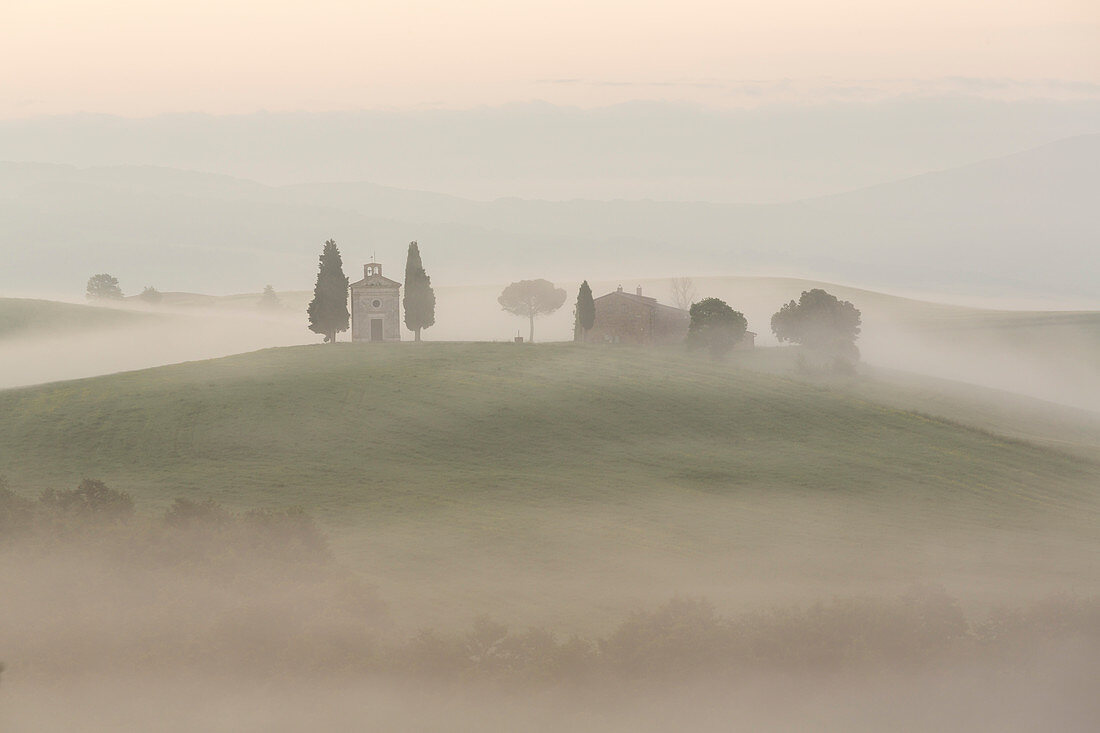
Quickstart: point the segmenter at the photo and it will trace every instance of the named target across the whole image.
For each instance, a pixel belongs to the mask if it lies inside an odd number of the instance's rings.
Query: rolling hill
[[[341,559],[373,580],[406,625],[464,623],[481,611],[567,629],[675,593],[706,594],[721,603],[763,603],[818,594],[901,588],[912,582],[938,582],[973,602],[995,602],[1006,587],[1023,596],[1065,589],[1098,590],[1091,560],[1100,546],[1100,465],[1093,459],[976,429],[837,385],[808,383],[744,364],[717,365],[672,352],[549,345],[428,344],[374,348],[358,345],[272,349],[228,358],[0,392],[0,472],[17,491],[73,486],[83,476],[95,476],[132,493],[144,511],[162,511],[174,496],[211,497],[233,507],[303,505],[330,531]]]
[[[0,164],[0,244],[10,258],[7,278],[0,272],[0,289],[54,292],[77,290],[90,272],[111,271],[130,293],[149,283],[163,290],[255,291],[270,282],[280,289],[308,288],[320,242],[335,237],[348,263],[361,262],[376,252],[385,264],[401,261],[407,241],[420,241],[438,284],[468,284],[531,277],[572,278],[581,270],[591,279],[699,273],[812,273],[824,279],[980,295],[1055,296],[1064,301],[1095,303],[1097,220],[1093,212],[1100,193],[1100,135],[1083,135],[1005,157],[831,196],[766,206],[649,200],[545,201],[508,198],[485,202],[363,183],[306,184],[275,187],[217,175],[147,167],[78,168],[14,163]]]
[[[713,108],[694,104],[634,102],[587,109],[536,102],[469,109],[374,110],[223,115],[175,114],[144,118],[84,114],[0,120],[0,159],[69,163],[81,166],[150,165],[209,171],[270,183],[373,180],[408,189],[443,191],[477,200],[513,195],[531,199],[613,198],[778,202],[854,189],[1029,148],[1051,140],[1100,131],[1100,101],[1057,101],[1057,89],[1050,98],[1012,101],[981,99],[971,89],[940,89],[932,96],[914,94],[872,102],[799,99],[799,104],[753,103],[750,108]]]
[[[996,310],[936,303],[832,283],[791,278],[709,276],[694,278],[696,297],[721,297],[745,314],[760,346],[774,344],[768,323],[777,307],[806,290],[819,287],[855,303],[864,316],[859,348],[868,364],[985,386],[1100,413],[1100,312]],[[9,334],[4,347],[6,358],[0,365],[0,388],[95,375],[264,348],[314,342],[317,338],[306,329],[304,315],[311,291],[280,291],[281,309],[258,309],[259,293],[220,296],[166,291],[157,307],[139,303],[137,312],[42,301],[0,300],[0,335]],[[424,336],[433,341],[504,341],[526,326],[522,321],[502,311],[496,299],[504,284],[468,286],[437,285],[437,322]],[[589,280],[597,296],[620,285],[640,288],[664,302],[672,302],[669,278],[625,280]],[[536,338],[542,342],[572,339],[572,309],[567,306],[537,322]],[[580,283],[558,281],[572,294]]]
[[[39,299],[0,298],[0,340],[16,337],[40,334],[61,335],[88,330],[112,329],[147,324],[157,319],[155,315],[117,308],[73,304]]]
[[[769,325],[771,315],[784,303],[813,288],[821,288],[855,304],[862,311],[863,327],[859,345],[866,363],[1004,390],[1100,413],[1100,311],[1003,310],[938,303],[834,283],[794,278],[705,276],[693,278],[696,297],[720,297],[745,314],[760,346],[775,344]],[[437,285],[437,324],[424,333],[426,338],[439,341],[506,340],[525,324],[501,310],[496,299],[505,284],[470,286]],[[597,296],[621,286],[639,287],[665,304],[673,301],[668,277],[619,280],[588,280]],[[260,293],[212,298],[190,294],[166,294],[166,305],[181,306],[194,304],[222,308],[254,308]],[[536,338],[547,342],[572,339],[572,309],[567,306],[536,323]],[[312,291],[294,291],[279,293],[288,317],[304,312]],[[557,281],[572,297],[580,282]]]
[[[32,299],[0,298],[0,388],[82,377],[231,354],[271,346],[303,343],[309,336],[303,325],[304,317],[242,309],[219,310],[214,314],[201,308],[154,307],[125,301],[111,306],[98,306]],[[187,297],[183,300],[196,305],[213,299]]]

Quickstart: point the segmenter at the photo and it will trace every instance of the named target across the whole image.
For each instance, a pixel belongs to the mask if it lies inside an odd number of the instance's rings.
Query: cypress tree
[[[435,305],[436,301],[430,278],[426,273],[423,266],[417,242],[413,241],[409,244],[404,283],[405,292],[403,300],[405,315],[404,319],[406,327],[415,334],[415,342],[421,341],[421,330],[431,327],[435,322]]]
[[[319,261],[319,269],[313,298],[308,307],[309,329],[316,333],[324,335],[325,342],[335,343],[337,332],[348,330],[350,317],[347,304],[349,282],[342,269],[342,258],[334,240],[326,240]]]
[[[575,307],[575,341],[587,341],[587,331],[593,327],[595,318],[595,307],[591,289],[586,280],[581,283]]]

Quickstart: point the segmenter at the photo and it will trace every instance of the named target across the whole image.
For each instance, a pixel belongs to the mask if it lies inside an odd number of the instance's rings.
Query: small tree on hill
[[[790,301],[771,317],[771,328],[778,340],[801,344],[812,352],[814,359],[821,364],[843,371],[851,370],[859,358],[859,351],[855,344],[861,329],[861,312],[849,302],[840,300],[820,288],[802,292],[799,302]]]
[[[516,315],[529,318],[530,327],[528,340],[533,342],[533,324],[536,316],[552,313],[564,304],[566,297],[566,290],[556,287],[550,282],[544,279],[516,281],[504,289],[498,300],[503,309]]]
[[[687,340],[689,350],[706,348],[715,359],[720,358],[733,349],[736,344],[741,341],[747,330],[747,321],[742,313],[734,310],[725,302],[717,298],[706,298],[690,306],[690,321]]]
[[[335,343],[337,333],[348,330],[350,318],[347,302],[349,282],[342,269],[342,258],[334,240],[326,240],[319,261],[319,269],[313,298],[308,307],[309,329],[316,333],[324,335],[324,342]]]
[[[272,285],[266,285],[258,302],[258,307],[269,310],[276,310],[282,307],[282,303]]]
[[[119,284],[118,279],[106,273],[102,273],[94,275],[88,280],[86,288],[86,297],[91,300],[119,300],[123,298],[123,294]]]
[[[575,341],[587,341],[587,332],[593,327],[595,320],[595,307],[591,289],[586,279],[581,285],[579,290],[575,308],[575,326],[574,337]]]
[[[152,304],[158,303],[163,299],[163,294],[153,286],[146,286],[138,297],[145,302]]]
[[[435,322],[435,307],[436,301],[430,278],[426,273],[423,266],[417,242],[409,243],[405,276],[405,294],[403,299],[406,327],[415,334],[415,342],[421,341],[421,330],[431,327]]]

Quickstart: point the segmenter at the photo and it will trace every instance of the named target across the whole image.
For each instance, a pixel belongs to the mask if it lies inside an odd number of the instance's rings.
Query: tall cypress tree
[[[415,342],[421,341],[421,330],[431,327],[435,322],[435,305],[436,301],[430,278],[426,273],[423,266],[417,242],[413,241],[409,244],[404,283],[405,293],[403,301],[405,313],[405,326],[415,334]]]
[[[334,240],[326,240],[319,261],[319,269],[313,298],[308,307],[309,330],[325,336],[325,342],[335,343],[337,332],[348,331],[350,315],[348,309],[348,293],[349,281],[342,271],[342,258]]]
[[[591,289],[586,280],[581,283],[575,307],[575,341],[587,341],[587,331],[593,327],[595,318],[595,307]]]

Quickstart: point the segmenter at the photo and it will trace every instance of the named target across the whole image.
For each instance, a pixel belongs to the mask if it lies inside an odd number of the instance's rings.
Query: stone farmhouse
[[[350,285],[351,299],[351,324],[352,338],[353,342],[372,341],[401,341],[401,314],[400,293],[401,283],[382,276],[382,266],[375,261],[364,265],[364,278]]]
[[[594,325],[587,333],[588,342],[636,345],[651,345],[670,344],[682,342],[686,336],[690,318],[687,311],[658,303],[655,298],[643,295],[640,287],[633,293],[625,292],[620,285],[617,290],[594,299],[595,311]]]
[[[595,317],[593,326],[587,333],[587,342],[635,345],[670,345],[683,343],[687,335],[690,318],[688,311],[659,303],[655,298],[643,295],[641,286],[633,293],[625,292],[620,285],[615,291],[594,299]],[[754,347],[755,333],[749,331],[738,345],[739,349]]]

